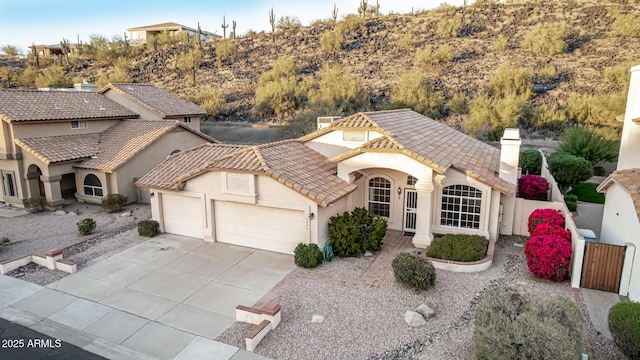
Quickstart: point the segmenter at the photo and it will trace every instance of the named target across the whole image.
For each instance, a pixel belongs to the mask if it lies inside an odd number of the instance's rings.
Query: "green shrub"
[[[344,46],[344,36],[341,32],[337,30],[327,31],[321,36],[320,41],[321,48],[325,51],[329,53],[336,53],[342,50]]]
[[[557,106],[553,105],[547,105],[546,104],[535,108],[534,113],[533,123],[537,129],[545,129],[555,131],[563,130],[567,123],[566,112],[559,110]]]
[[[476,235],[452,234],[448,234],[439,239],[432,242],[426,254],[429,257],[447,260],[466,262],[476,261],[483,259],[486,255],[489,240],[482,236]]]
[[[298,17],[294,16],[284,16],[279,19],[276,27],[280,30],[290,30],[301,27],[301,23]]]
[[[593,167],[593,172],[594,176],[604,176],[606,173],[606,171],[604,167],[599,165]]]
[[[415,59],[415,65],[424,68],[428,68],[437,65],[441,63],[449,62],[453,60],[453,48],[449,45],[444,45],[436,48],[432,46],[426,46],[416,52]]]
[[[529,70],[522,68],[513,68],[507,65],[503,65],[492,75],[487,89],[490,95],[493,97],[503,98],[514,97],[518,99],[527,100],[533,96],[533,84]]]
[[[234,57],[238,55],[238,45],[231,39],[223,39],[217,41],[215,47],[216,56],[221,60],[222,60]]]
[[[41,88],[69,88],[73,87],[73,83],[65,77],[65,71],[62,67],[58,66],[52,66],[42,70],[35,78],[35,83],[36,87]]]
[[[527,174],[540,175],[541,171],[542,161],[542,157],[541,153],[537,150],[529,149],[524,149],[520,151],[519,163],[523,174]]]
[[[387,221],[379,215],[372,214],[364,208],[355,208],[351,213],[346,212],[341,215],[337,215],[330,218],[329,229],[330,243],[333,247],[335,256],[343,257],[357,256],[369,251],[376,251],[380,250],[387,227]]]
[[[128,83],[132,82],[132,78],[128,66],[124,65],[120,65],[121,61],[117,63],[119,64],[114,67],[113,71],[107,74],[102,74],[96,82],[98,89],[103,87],[110,83]]]
[[[294,261],[296,265],[305,268],[314,268],[321,264],[323,260],[323,253],[316,244],[309,244],[299,243],[294,250]]]
[[[615,120],[617,116],[625,112],[626,97],[627,93],[623,91],[618,93],[597,94],[590,96],[570,96],[567,102],[567,115],[570,120],[579,125],[591,125],[617,127],[621,125]]]
[[[403,33],[399,38],[397,44],[399,48],[404,49],[410,49],[415,48],[417,40],[416,39],[412,34],[408,33]]]
[[[509,43],[507,39],[502,35],[499,35],[494,42],[492,46],[492,50],[496,52],[505,52],[510,49],[509,48]]]
[[[557,71],[555,66],[548,66],[538,71],[537,76],[538,80],[541,82],[545,83],[549,83],[554,81],[558,79]]]
[[[575,212],[577,208],[578,197],[576,195],[572,195],[568,194],[564,196],[564,200],[567,207],[571,212]]]
[[[621,85],[625,87],[625,88],[629,85],[630,81],[630,75],[631,77],[630,71],[631,65],[628,63],[623,63],[611,67],[605,68],[603,72],[604,79]]]
[[[38,213],[44,211],[46,206],[46,198],[41,196],[37,197],[34,197],[30,198],[25,201],[25,209],[30,212],[33,213]]]
[[[598,135],[586,128],[582,127],[575,127],[565,130],[560,139],[558,146],[558,150],[565,153],[581,157],[587,160],[594,166],[601,164],[603,162],[609,162],[616,161],[618,157],[620,143],[618,141],[610,140]]]
[[[127,201],[126,196],[119,194],[109,194],[102,198],[101,201],[102,208],[107,212],[110,213],[122,210]]]
[[[436,34],[444,38],[453,38],[461,36],[462,24],[462,16],[458,15],[453,16],[455,17],[448,18],[444,18],[439,21],[436,26]]]
[[[584,181],[592,177],[592,166],[588,161],[583,158],[560,152],[555,152],[548,157],[548,169],[558,184],[559,187],[563,194],[565,194],[570,186],[579,182]]]
[[[220,89],[211,87],[206,87],[197,93],[196,98],[194,99],[196,103],[206,111],[208,116],[216,116],[220,114],[223,110],[226,104],[226,96]]]
[[[612,31],[611,32],[612,35],[617,35],[629,37],[640,37],[640,24],[637,20],[637,17],[633,14],[626,14],[616,13],[614,15],[615,19],[611,26]]]
[[[88,235],[92,233],[92,232],[96,227],[96,221],[91,218],[86,218],[77,223],[78,230],[81,236],[82,235]]]
[[[154,220],[148,219],[149,220],[144,220],[140,221],[137,225],[139,235],[149,237],[155,237],[159,232],[159,227],[160,227],[158,222]]]
[[[546,23],[539,23],[532,28],[525,36],[521,43],[521,47],[532,51],[536,56],[550,56],[565,52],[567,49],[567,45],[565,41],[567,34],[567,26],[565,22],[556,22]]]
[[[318,88],[310,91],[309,98],[310,103],[316,108],[324,109],[329,112],[336,114],[353,113],[364,108],[368,101],[367,94],[360,80],[349,72],[338,65],[332,66],[325,63],[318,72],[320,79],[318,83]]]
[[[401,74],[400,80],[393,85],[389,97],[389,108],[410,108],[431,118],[437,119],[442,117],[444,98],[442,94],[435,90],[431,81],[426,75],[419,72],[406,72]]]
[[[505,98],[494,98],[489,96],[485,93],[480,93],[469,102],[469,119],[463,123],[463,129],[467,134],[471,134],[477,136],[485,136],[490,140],[499,140],[503,134],[505,128],[515,127],[519,124],[526,124],[531,115],[531,111],[529,106],[526,101],[515,96],[509,96]]]
[[[399,282],[418,290],[426,290],[435,284],[436,276],[436,272],[434,266],[429,260],[407,253],[400,253],[392,262],[392,266],[394,273],[395,279]]]
[[[629,359],[635,360],[640,359],[640,303],[632,302],[619,302],[610,309],[608,317],[608,325],[612,335],[616,344]]]
[[[469,110],[469,100],[464,93],[457,93],[446,103],[446,107],[452,112],[456,114],[468,114]]]
[[[4,236],[0,238],[0,246],[2,246],[9,245],[11,242],[9,237],[5,236]]]
[[[291,112],[301,105],[306,94],[306,89],[298,83],[297,79],[299,71],[296,66],[293,58],[281,57],[275,61],[272,70],[266,72],[261,75],[256,90],[256,101],[254,109],[260,114],[274,114],[278,116]]]
[[[517,285],[513,287],[498,287],[485,292],[475,312],[473,338],[476,349],[476,359],[579,359],[582,351],[581,323],[582,319],[580,311],[572,301],[561,296],[535,292],[531,288],[524,285]]]
[[[351,32],[359,29],[365,25],[365,20],[353,14],[349,14],[344,16],[342,20],[337,23],[335,29],[342,33]]]

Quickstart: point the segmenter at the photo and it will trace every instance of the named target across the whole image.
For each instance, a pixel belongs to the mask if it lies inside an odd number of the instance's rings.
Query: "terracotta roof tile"
[[[640,221],[640,168],[632,168],[630,169],[616,170],[610,175],[598,186],[597,190],[601,192],[605,192],[606,188],[614,182],[625,188],[629,193],[634,205],[639,221]]]
[[[29,152],[45,164],[81,159],[90,157],[98,153],[100,133],[86,134],[40,137],[38,138],[30,138],[16,139],[15,143],[25,151]]]
[[[0,117],[11,122],[40,121],[69,120],[114,119],[137,118],[137,114],[103,95],[93,92],[67,91],[12,90],[0,90]]]
[[[129,83],[125,84],[119,83],[112,83],[101,89],[99,93],[103,94],[108,91],[112,90],[123,94],[137,102],[143,106],[162,115],[163,118],[167,118],[189,116],[206,116],[206,111],[192,102],[181,99],[152,84],[139,84]]]

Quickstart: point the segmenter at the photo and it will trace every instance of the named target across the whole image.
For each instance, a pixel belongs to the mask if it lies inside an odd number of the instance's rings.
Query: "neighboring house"
[[[102,197],[112,193],[119,193],[127,196],[129,202],[144,200],[134,182],[172,153],[215,140],[175,120],[164,120],[158,117],[139,120],[138,113],[121,105],[102,94],[93,92],[18,90],[0,90],[0,170],[1,180],[0,201],[19,207],[23,206],[25,200],[33,197],[44,196],[48,207],[54,208],[62,206],[64,197],[74,196],[81,201],[99,203]],[[184,110],[192,112],[191,105]],[[176,103],[183,101],[173,97]]]
[[[211,144],[203,145],[172,156],[138,181],[138,186],[150,188],[153,219],[160,221],[162,231],[291,254],[298,243],[313,243],[323,246],[328,239],[328,225],[330,217],[362,206],[388,219],[388,228],[414,234],[413,241],[415,246],[424,248],[430,244],[434,234],[462,233],[483,235],[495,241],[499,232],[511,231],[500,227],[501,219],[510,219],[502,213],[513,212],[520,140],[517,131],[512,131],[514,139],[503,139],[503,152],[493,147],[410,110],[400,110],[359,113],[334,122],[324,128],[298,139],[253,146]]]
[[[183,100],[175,96],[170,94],[158,87],[150,84],[118,83],[111,83],[99,90],[99,93],[127,108],[132,110],[143,119],[156,119],[173,120],[178,121],[200,132],[200,121],[207,115],[205,110],[190,101]]]
[[[173,35],[177,35],[186,32],[190,38],[197,38],[197,29],[192,28],[172,22],[157,24],[126,29],[130,33],[131,44],[135,45],[140,44],[145,44],[152,40],[153,37],[162,33],[169,33]],[[221,37],[211,32],[201,30],[201,40],[206,40],[215,37]]]
[[[621,293],[628,292],[628,297],[633,301],[640,301],[640,248],[640,206],[640,66],[631,67],[631,77],[619,154],[617,169],[599,185],[598,191],[606,193],[606,198],[602,222],[600,242],[611,244],[627,246],[626,253],[634,252],[634,260],[629,262],[625,261],[625,265],[629,269],[623,269],[623,274],[620,286]]]
[[[54,44],[52,45],[40,45],[30,46],[31,50],[35,49],[36,55],[46,57],[56,56],[60,56],[64,55],[64,53],[61,44]],[[80,47],[78,44],[73,43],[69,45],[69,55],[78,55]]]

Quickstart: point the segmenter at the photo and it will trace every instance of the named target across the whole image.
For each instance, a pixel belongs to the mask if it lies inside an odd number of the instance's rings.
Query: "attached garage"
[[[184,196],[183,194],[177,195],[162,193],[161,197],[164,232],[187,236],[191,237],[202,238],[203,236],[205,224],[203,210],[202,201],[200,198]]]
[[[236,202],[220,201],[214,201],[215,241],[277,252],[292,254],[294,249],[299,242],[308,243],[309,239],[308,220],[303,211],[254,205]]]

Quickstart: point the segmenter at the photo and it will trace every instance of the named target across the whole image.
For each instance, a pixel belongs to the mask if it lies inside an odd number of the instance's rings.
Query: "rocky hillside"
[[[633,65],[640,63],[640,38],[612,33],[617,14],[632,14],[636,19],[640,12],[640,6],[632,1],[564,1],[532,1],[504,4],[475,5],[457,8],[449,7],[412,14],[397,14],[366,18],[366,25],[356,30],[346,32],[343,49],[333,54],[325,50],[320,45],[321,36],[336,26],[330,21],[318,21],[314,25],[267,33],[251,33],[233,40],[238,50],[235,56],[222,60],[217,54],[218,39],[203,43],[203,59],[197,74],[197,86],[193,88],[190,75],[177,68],[177,57],[190,49],[194,44],[179,44],[167,49],[146,50],[133,59],[131,74],[135,82],[151,82],[181,96],[192,96],[206,86],[221,88],[226,98],[226,105],[219,119],[225,120],[280,123],[288,121],[291,116],[257,116],[252,110],[255,100],[255,91],[261,74],[269,69],[279,56],[292,56],[300,70],[300,82],[305,77],[314,76],[324,62],[336,65],[360,78],[368,93],[370,110],[382,108],[392,86],[403,72],[416,68],[414,63],[417,51],[426,46],[450,45],[453,49],[453,60],[429,69],[418,69],[429,73],[436,88],[449,98],[458,93],[464,93],[470,98],[487,86],[490,78],[501,65],[527,69],[532,75],[535,95],[529,100],[532,105],[550,104],[565,107],[570,95],[587,95],[622,92],[624,84],[604,79],[603,73],[606,69],[620,64]],[[534,25],[551,23],[558,20],[567,24],[566,51],[552,56],[536,56],[529,50],[521,47],[521,42]],[[458,17],[462,19],[462,26],[458,37],[443,37],[438,30],[439,21]],[[75,67],[76,74],[92,80],[111,69],[96,62]],[[555,67],[557,75],[553,81],[541,82],[536,75],[542,68]],[[416,41],[414,45],[402,47],[400,38],[410,33]],[[508,39],[508,49],[496,50],[494,43],[501,38]]]

